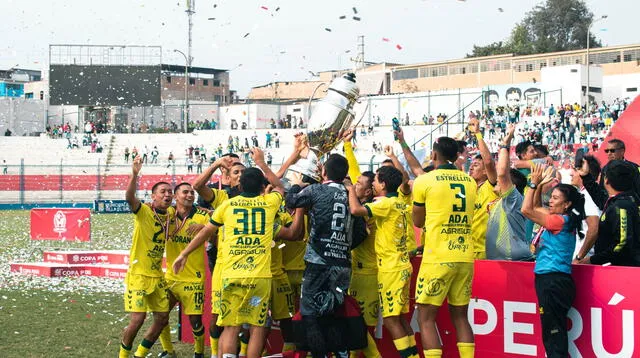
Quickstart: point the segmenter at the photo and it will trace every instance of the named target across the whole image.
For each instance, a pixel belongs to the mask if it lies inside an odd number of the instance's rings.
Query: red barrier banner
[[[492,261],[480,260],[475,262],[475,270],[469,314],[469,319],[475,335],[476,357],[545,357],[534,281],[534,263],[526,262]],[[572,274],[576,287],[576,298],[568,315],[570,357],[640,357],[640,318],[635,318],[635,314],[640,314],[640,288],[637,284],[640,268],[626,267],[583,265],[574,265]],[[439,311],[437,326],[443,346],[443,357],[459,357],[456,344],[456,335],[445,304]],[[414,268],[411,289],[411,303],[410,312],[406,317],[415,331],[421,358],[420,337],[414,298],[415,282],[421,258],[417,257],[412,260]],[[386,329],[380,327],[382,331],[375,334],[377,347],[383,357],[395,358],[399,356]],[[270,355],[279,352],[282,346],[282,340],[278,329],[273,329],[266,347]],[[193,342],[187,316],[182,316],[182,341]],[[207,278],[206,299],[207,305],[203,319],[206,328],[210,319],[209,305],[210,301],[209,278]]]
[[[47,209],[32,209],[30,216],[30,235],[32,240],[57,240],[90,241],[90,209],[59,208],[49,208]]]

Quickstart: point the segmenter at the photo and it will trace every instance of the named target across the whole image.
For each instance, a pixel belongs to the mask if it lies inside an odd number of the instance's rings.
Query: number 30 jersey
[[[465,262],[474,262],[474,246],[472,232],[472,226],[477,187],[475,180],[452,165],[442,165],[435,170],[420,176],[414,181],[413,192],[414,206],[425,206],[425,237],[423,258],[422,263]]]
[[[224,250],[223,255],[222,277],[229,278],[271,278],[271,249],[273,241],[273,231],[275,218],[282,203],[282,195],[276,191],[265,195],[260,195],[244,193],[226,201],[215,210],[210,222],[217,226],[224,226],[224,242],[219,246],[219,250]]]
[[[348,193],[342,184],[330,182],[325,184],[313,184],[301,190],[299,186],[293,185],[286,198],[286,205],[290,208],[305,208],[309,209],[310,227],[309,240],[304,258],[306,262],[323,265],[350,267],[351,263],[350,253],[352,240],[351,235],[351,217],[348,206]]]

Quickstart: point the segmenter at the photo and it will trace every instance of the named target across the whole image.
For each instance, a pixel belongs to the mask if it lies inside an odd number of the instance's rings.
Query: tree
[[[514,27],[509,38],[505,43],[495,42],[486,46],[474,46],[472,53],[466,57],[487,56],[508,53],[522,55],[572,50],[586,48],[587,36],[588,29],[593,20],[593,14],[589,10],[583,0],[546,0],[545,4],[535,6],[525,17],[521,22]],[[594,35],[590,33],[590,47],[602,47],[601,43]]]

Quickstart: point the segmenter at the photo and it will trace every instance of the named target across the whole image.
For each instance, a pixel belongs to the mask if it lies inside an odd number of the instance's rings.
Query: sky
[[[230,70],[231,87],[244,98],[251,88],[275,81],[312,80],[311,72],[354,67],[351,59],[357,56],[357,36],[365,35],[365,61],[408,64],[461,58],[471,51],[474,44],[482,45],[506,39],[512,29],[540,0],[399,0],[394,2],[377,0],[193,0],[195,4],[193,35],[193,66],[209,67]],[[187,51],[187,29],[186,0],[0,0],[0,70],[14,67],[40,69],[46,68],[49,44],[134,45],[162,45],[162,63],[183,65],[186,60],[173,49]],[[593,26],[593,30],[606,46],[640,43],[640,36],[635,29],[635,18],[640,11],[640,0],[586,0],[587,5],[596,16],[609,15],[606,19]]]

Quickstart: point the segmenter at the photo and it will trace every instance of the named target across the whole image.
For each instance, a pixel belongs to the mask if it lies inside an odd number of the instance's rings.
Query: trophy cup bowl
[[[296,164],[291,166],[290,171],[297,172],[321,183],[321,176],[318,172],[318,164],[321,157],[335,148],[341,140],[342,135],[351,125],[355,116],[351,109],[359,96],[359,89],[355,82],[355,76],[352,72],[333,80],[327,92],[327,96],[317,103],[308,122],[307,143],[309,150],[305,157],[301,158]]]

